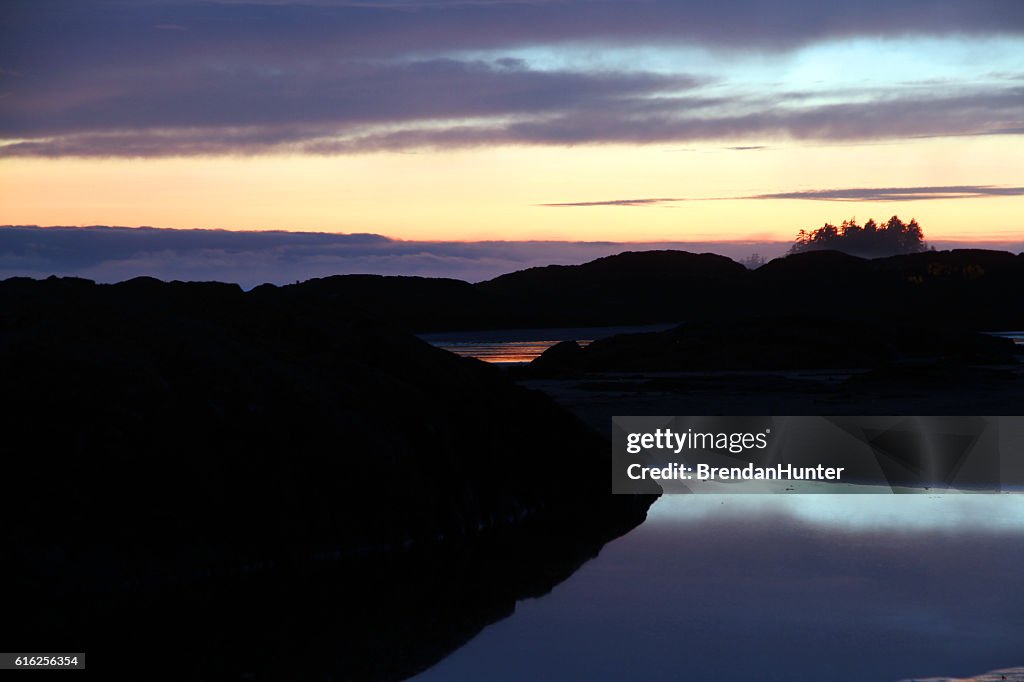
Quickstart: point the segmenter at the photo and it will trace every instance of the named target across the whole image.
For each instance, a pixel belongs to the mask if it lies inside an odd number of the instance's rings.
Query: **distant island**
[[[816,250],[774,259],[752,270],[722,255],[668,250],[624,252],[578,265],[554,265],[525,269],[475,284],[453,279],[367,275],[340,275],[310,280],[288,287],[345,299],[358,308],[414,332],[493,329],[629,325],[722,319],[738,321],[808,316],[828,320],[942,324],[976,332],[1024,327],[1024,299],[1014,293],[1024,287],[1024,256],[1004,251],[960,249],[949,251],[929,251],[872,259],[832,251]]]

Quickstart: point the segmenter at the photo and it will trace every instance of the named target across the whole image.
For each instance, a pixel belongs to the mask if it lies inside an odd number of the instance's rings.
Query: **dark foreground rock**
[[[3,534],[15,603],[6,605],[14,648],[91,650],[90,667],[111,667],[130,645],[148,651],[176,633],[197,647],[171,658],[146,678],[231,679],[246,672],[288,677],[281,656],[303,654],[308,673],[340,679],[396,679],[429,665],[487,623],[509,612],[516,599],[549,589],[609,540],[642,520],[652,498],[612,497],[608,475],[609,450],[605,441],[542,395],[514,386],[497,369],[446,353],[395,330],[319,287],[262,288],[246,293],[231,285],[166,283],[144,278],[106,287],[79,279],[19,280],[0,282],[0,413],[4,414],[5,519]],[[318,650],[306,645],[320,636],[334,638]]]
[[[1017,349],[1012,341],[986,334],[953,328],[940,324],[910,324],[893,321],[845,321],[832,318],[802,317],[782,317],[699,321],[683,324],[667,331],[638,334],[625,334],[598,340],[572,353],[556,346],[540,356],[522,374],[526,376],[560,375],[584,372],[632,371],[725,371],[738,370],[885,369],[920,365],[961,366],[1017,363]]]

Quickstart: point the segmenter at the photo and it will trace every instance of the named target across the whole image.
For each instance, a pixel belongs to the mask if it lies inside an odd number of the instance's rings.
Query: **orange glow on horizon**
[[[107,225],[358,233],[374,233],[405,240],[452,241],[612,241],[634,243],[673,241],[790,241],[797,231],[853,217],[884,219],[894,214],[919,220],[928,239],[978,241],[1024,239],[1023,196],[888,202],[728,198],[817,189],[975,185],[1018,186],[1024,174],[1024,136],[931,139],[860,145],[818,145],[783,143],[756,151],[735,151],[720,143],[678,152],[664,146],[507,147],[407,154],[385,153],[330,157],[269,156],[127,160],[95,159],[7,159],[0,162],[0,224]],[[660,205],[628,206],[548,207],[541,204],[666,197],[684,200]]]

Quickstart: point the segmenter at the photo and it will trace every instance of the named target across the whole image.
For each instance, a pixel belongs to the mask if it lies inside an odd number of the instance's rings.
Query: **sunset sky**
[[[405,240],[717,241],[738,239],[789,241],[797,230],[849,218],[917,217],[930,239],[1017,240],[1024,238],[1024,6],[1020,0],[866,0],[854,3],[788,0],[774,2],[562,0],[6,0],[0,8],[0,224],[107,225],[374,233]]]

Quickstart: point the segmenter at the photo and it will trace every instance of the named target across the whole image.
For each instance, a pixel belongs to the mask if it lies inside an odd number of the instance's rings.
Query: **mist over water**
[[[605,547],[601,554],[545,597],[520,603],[515,614],[491,627],[417,680],[628,679],[663,680],[890,680],[934,676],[967,676],[1024,662],[1021,645],[1024,636],[1024,495],[845,495],[757,496],[677,495],[658,500],[644,525]]]

